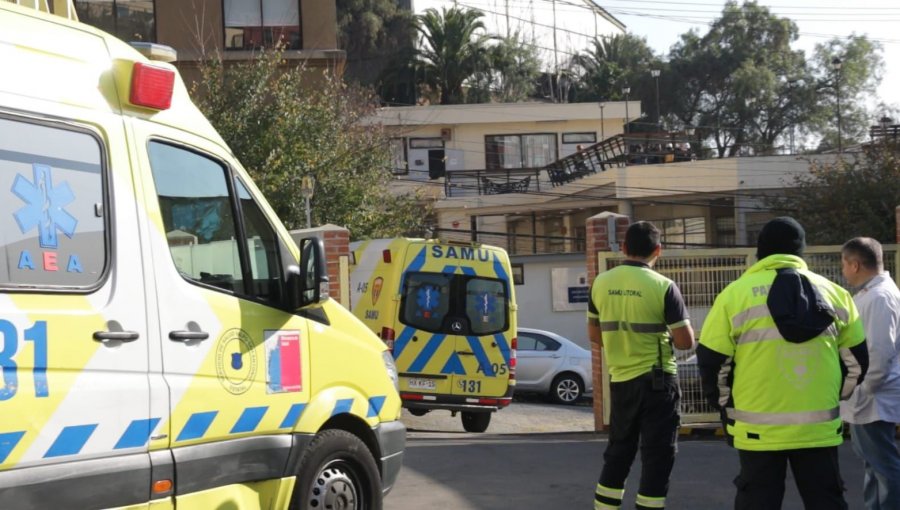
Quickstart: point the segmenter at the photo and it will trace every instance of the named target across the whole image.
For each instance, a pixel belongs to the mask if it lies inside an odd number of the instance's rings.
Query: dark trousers
[[[843,483],[840,477],[837,447],[824,447],[778,451],[753,451],[739,450],[741,470],[734,482],[737,488],[735,503],[735,510],[777,510],[781,508],[785,487],[786,465],[789,463],[805,508],[809,510],[846,510],[848,506],[843,496]]]
[[[680,393],[675,376],[666,374],[664,388],[654,392],[650,375],[646,374],[632,380],[610,384],[611,408],[609,442],[604,454],[604,466],[598,483],[604,487],[623,489],[640,443],[642,469],[638,495],[651,498],[664,498],[668,491],[670,474],[674,464],[680,416],[678,409]]]

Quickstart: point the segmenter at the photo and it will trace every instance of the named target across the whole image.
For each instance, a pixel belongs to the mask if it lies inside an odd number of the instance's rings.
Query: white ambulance
[[[0,286],[0,509],[195,509],[314,508],[379,509],[401,466],[405,440],[395,366],[382,341],[329,296],[322,243],[306,238],[298,248],[224,142],[189,99],[185,86],[172,64],[151,61],[122,41],[77,21],[0,1]]]
[[[454,415],[459,412],[464,430],[483,433],[488,427],[493,412],[509,405],[515,388],[516,352],[516,304],[508,255],[502,248],[482,244],[447,242],[436,240],[398,238],[364,241],[351,244],[351,307],[355,315],[382,338],[393,353],[400,376],[400,391],[404,406],[414,415],[421,415],[433,410],[449,410]]]

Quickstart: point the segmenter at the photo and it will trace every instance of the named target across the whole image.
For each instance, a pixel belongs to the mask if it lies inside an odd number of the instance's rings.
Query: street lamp
[[[662,130],[660,121],[661,117],[660,107],[659,92],[659,82],[660,70],[656,69],[652,69],[650,72],[655,81],[655,87],[656,111],[657,117],[656,122],[658,131]]]
[[[305,200],[305,205],[306,223],[307,229],[311,228],[311,215],[310,200],[314,193],[315,179],[312,175],[302,176],[300,190],[300,194]]]
[[[604,113],[605,103],[600,101],[599,106],[601,114],[601,141],[605,140],[604,123]]]
[[[630,121],[629,118],[628,103],[630,91],[630,87],[626,86],[622,88],[622,92],[625,97],[625,121],[624,132],[627,133],[628,131],[628,125]]]
[[[838,149],[838,154],[842,153],[842,129],[841,106],[840,102],[841,98],[840,89],[840,73],[842,65],[842,60],[836,56],[832,59],[831,66],[835,73],[834,79],[835,83],[837,105]]]

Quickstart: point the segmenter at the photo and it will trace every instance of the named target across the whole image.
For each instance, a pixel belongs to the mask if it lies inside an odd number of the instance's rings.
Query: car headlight
[[[386,370],[394,385],[396,390],[399,391],[399,375],[396,366],[395,362],[392,355],[389,351],[383,351],[382,355],[385,367]]]

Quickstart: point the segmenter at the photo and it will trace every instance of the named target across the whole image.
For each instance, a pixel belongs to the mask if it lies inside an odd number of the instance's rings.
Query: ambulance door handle
[[[465,355],[474,356],[475,354],[474,352],[468,351],[458,351],[457,354],[461,355]]]
[[[180,342],[201,341],[208,339],[209,333],[202,331],[193,331],[181,330],[179,331],[171,331],[169,334],[169,340]]]
[[[112,341],[125,342],[131,342],[139,339],[139,332],[129,331],[98,331],[93,333],[93,339],[98,342],[105,343]]]

